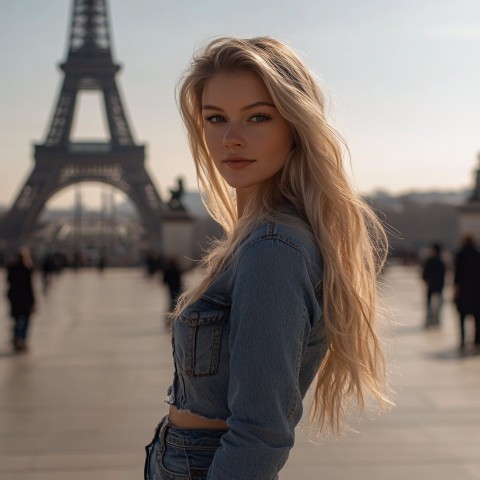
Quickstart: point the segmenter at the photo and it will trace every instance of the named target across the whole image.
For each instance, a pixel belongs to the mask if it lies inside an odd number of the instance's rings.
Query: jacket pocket
[[[226,315],[227,309],[199,300],[185,310],[175,321],[173,331],[174,355],[179,368],[188,376],[206,376],[215,374],[218,369],[223,327]]]

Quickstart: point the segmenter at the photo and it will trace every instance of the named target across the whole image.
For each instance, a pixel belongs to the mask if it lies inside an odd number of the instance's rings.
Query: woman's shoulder
[[[300,249],[314,247],[318,244],[310,226],[307,221],[298,214],[288,211],[281,211],[270,215],[262,220],[247,236],[242,244],[244,248],[260,240],[267,240],[278,239]]]
[[[212,302],[223,305],[228,305],[229,300],[225,298],[225,291],[231,291],[238,275],[270,268],[275,264],[275,269],[282,278],[289,272],[299,272],[304,267],[311,281],[315,288],[322,283],[323,275],[323,264],[319,245],[308,223],[298,214],[280,212],[263,219],[246,235],[216,279],[212,282],[203,297]]]
[[[319,244],[309,224],[302,216],[291,211],[281,211],[273,214],[262,220],[245,238],[237,252],[237,258],[240,258],[248,250],[259,248],[263,253],[271,251],[274,256],[276,253],[275,249],[264,249],[264,242],[270,242],[274,243],[279,242],[301,254],[309,266],[316,266],[321,267],[322,262]]]

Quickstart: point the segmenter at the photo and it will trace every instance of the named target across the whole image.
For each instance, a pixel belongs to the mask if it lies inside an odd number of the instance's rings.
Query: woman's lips
[[[223,161],[223,163],[229,167],[233,169],[241,169],[246,167],[253,163],[254,163],[255,160],[251,160],[246,158],[229,158]]]

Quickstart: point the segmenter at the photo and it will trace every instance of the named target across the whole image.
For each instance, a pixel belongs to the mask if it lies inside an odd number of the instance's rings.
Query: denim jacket
[[[240,246],[228,265],[198,300],[187,306],[173,324],[174,381],[169,390],[168,403],[208,418],[224,419],[229,431],[223,436],[208,473],[208,480],[269,480],[274,479],[286,461],[294,442],[294,430],[302,415],[302,401],[326,353],[322,316],[322,260],[314,239],[306,223],[297,216],[289,214],[279,214],[251,232]]]

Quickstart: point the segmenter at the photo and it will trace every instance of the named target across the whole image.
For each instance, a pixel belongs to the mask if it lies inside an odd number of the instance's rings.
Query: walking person
[[[175,308],[177,300],[180,295],[182,291],[182,271],[179,265],[178,261],[176,257],[171,257],[167,259],[163,272],[163,283],[167,285],[169,292],[169,311],[172,312]]]
[[[13,320],[12,339],[12,345],[15,351],[20,352],[26,351],[28,347],[27,341],[30,323],[30,318],[35,306],[35,298],[32,280],[33,267],[29,252],[25,247],[18,250],[14,261],[7,267],[7,284],[8,286],[7,295],[10,305],[10,312]]]
[[[440,316],[443,300],[443,292],[445,281],[445,276],[446,270],[445,263],[442,258],[442,249],[440,244],[434,243],[432,246],[432,251],[430,255],[426,260],[423,266],[422,277],[427,287],[426,298],[426,315],[425,328],[440,326]]]
[[[346,405],[354,400],[362,410],[369,395],[383,406],[388,403],[385,393],[385,361],[375,327],[377,274],[386,253],[386,237],[375,215],[354,191],[342,166],[342,142],[326,120],[322,93],[311,73],[293,50],[275,39],[265,37],[248,39],[218,38],[196,54],[178,89],[179,103],[199,178],[207,200],[209,210],[225,231],[225,236],[212,245],[202,264],[203,280],[180,296],[174,313],[173,336],[174,376],[168,392],[169,413],[158,424],[153,440],[146,448],[145,479],[273,480],[284,465],[294,444],[295,428],[302,415],[302,401],[313,382],[312,426],[340,430]]]
[[[54,255],[50,253],[46,253],[41,263],[43,293],[46,294],[51,284],[52,278],[56,270],[55,259]]]
[[[476,348],[480,348],[480,252],[476,247],[472,235],[465,235],[462,240],[462,245],[455,258],[454,293],[454,298],[459,314],[460,338],[460,349],[464,349],[466,345],[465,330],[465,321],[468,316],[473,316],[475,324],[475,331],[474,342]]]

